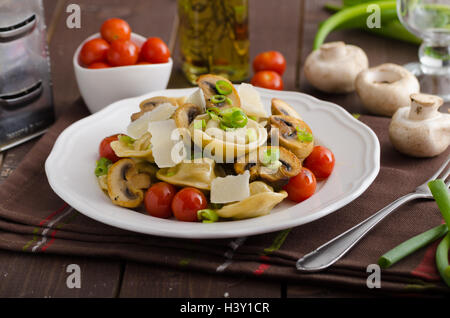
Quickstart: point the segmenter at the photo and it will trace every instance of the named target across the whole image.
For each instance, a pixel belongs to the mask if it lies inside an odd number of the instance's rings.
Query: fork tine
[[[449,163],[450,161],[450,156],[449,156],[442,166],[436,171],[436,173],[426,182],[434,180],[439,176]],[[448,175],[448,170],[447,172],[447,177]]]

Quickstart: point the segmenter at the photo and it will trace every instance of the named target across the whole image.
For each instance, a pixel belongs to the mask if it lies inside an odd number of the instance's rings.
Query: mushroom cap
[[[360,72],[368,68],[369,65],[367,56],[363,50],[357,46],[345,44],[344,42],[330,42],[324,44],[317,50],[312,51],[308,56],[305,62],[304,69],[305,76],[311,85],[320,90],[329,93],[348,93],[355,90],[355,79]]]
[[[314,147],[314,140],[310,141],[303,141],[299,140],[298,135],[298,129],[306,132],[312,135],[312,132],[309,126],[303,121],[299,119],[290,116],[282,115],[273,115],[270,117],[271,133],[271,138],[277,138],[280,145],[286,148],[296,155],[300,160],[305,159],[312,151]],[[276,128],[277,130],[273,129]]]
[[[110,166],[108,170],[107,181],[108,194],[113,203],[122,207],[133,208],[137,207],[142,203],[144,195],[143,191],[141,189],[150,187],[150,176],[146,174],[139,174],[134,161],[128,158],[126,159],[122,159]]]
[[[250,170],[250,180],[261,179],[275,186],[282,186],[287,183],[288,179],[300,173],[302,165],[299,159],[291,152],[283,147],[269,146],[265,146],[258,149],[258,150],[238,159],[234,166],[236,173],[243,174],[246,170]],[[268,151],[272,152],[274,150],[278,151],[279,156],[280,166],[275,169],[268,168],[263,165],[262,160],[264,158],[264,154]]]
[[[372,113],[378,115],[387,116],[391,116],[395,113],[397,109],[410,105],[410,95],[420,91],[420,86],[416,77],[410,72],[402,66],[390,63],[386,63],[363,71],[357,76],[355,84],[357,93],[366,109]]]
[[[135,121],[147,112],[151,111],[157,107],[158,106],[162,104],[168,103],[173,105],[174,106],[179,106],[181,101],[185,98],[184,97],[177,99],[179,98],[173,98],[162,96],[156,96],[145,100],[140,103],[139,108],[140,106],[140,111],[131,115],[131,121]]]
[[[285,115],[293,117],[302,120],[301,116],[292,108],[289,104],[282,100],[277,98],[273,98],[271,101],[271,111],[272,115]]]
[[[446,114],[438,112],[438,108],[442,105],[442,99],[436,96],[423,94],[411,94],[412,106],[399,108],[392,118],[389,128],[389,135],[392,145],[400,152],[413,157],[432,157],[443,153],[448,147],[450,143],[450,114]]]
[[[174,112],[173,118],[175,121],[176,126],[179,128],[185,128],[187,129],[197,116],[205,112],[201,106],[202,105],[198,105],[191,103],[185,103]]]

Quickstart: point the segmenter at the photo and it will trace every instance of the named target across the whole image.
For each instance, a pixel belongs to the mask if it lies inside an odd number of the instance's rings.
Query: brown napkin
[[[93,220],[74,210],[59,198],[50,188],[44,170],[44,163],[59,133],[70,124],[88,114],[82,102],[78,102],[64,114],[44,137],[37,143],[14,173],[0,187],[0,248],[34,253],[49,253],[118,258],[172,267],[199,270],[214,273],[243,274],[292,282],[302,281],[314,284],[324,284],[344,287],[366,289],[367,265],[376,263],[380,255],[407,239],[441,223],[442,219],[434,201],[414,201],[402,207],[379,225],[342,259],[329,269],[319,273],[307,274],[296,271],[294,262],[302,256],[371,215],[400,196],[409,192],[422,183],[444,162],[450,151],[432,159],[414,159],[401,155],[392,148],[387,136],[388,118],[365,116],[359,118],[376,132],[381,144],[381,170],[375,181],[364,194],[345,207],[321,219],[302,226],[268,234],[231,239],[202,240],[173,239],[139,234],[111,227]],[[434,266],[434,245],[421,250],[381,273],[381,290],[399,294],[443,292],[447,294],[450,290],[443,284]]]

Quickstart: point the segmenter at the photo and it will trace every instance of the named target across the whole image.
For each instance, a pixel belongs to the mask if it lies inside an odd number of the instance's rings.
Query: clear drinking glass
[[[422,92],[441,96],[446,102],[450,102],[450,0],[397,0],[397,12],[400,20],[405,27],[411,32],[423,40],[419,50],[419,62],[410,63],[404,66],[413,73],[418,79],[421,85]]]

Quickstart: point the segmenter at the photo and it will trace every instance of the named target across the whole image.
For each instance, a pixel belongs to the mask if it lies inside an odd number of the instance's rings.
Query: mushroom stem
[[[435,117],[438,115],[438,111],[439,107],[443,105],[443,99],[438,96],[426,94],[411,94],[410,98],[411,100],[411,105],[409,115],[409,119],[417,121],[423,120]]]

